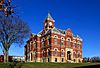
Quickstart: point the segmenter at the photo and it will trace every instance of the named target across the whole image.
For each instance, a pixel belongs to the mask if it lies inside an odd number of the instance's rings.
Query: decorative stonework
[[[55,27],[54,26],[54,22],[55,22],[51,16],[49,12],[48,15],[44,21],[44,26],[43,30],[42,30],[37,34],[31,34],[29,39],[26,44],[24,48],[25,48],[25,61],[28,62],[70,62],[77,63],[82,62],[82,39],[77,35],[78,36],[74,36],[70,28],[69,28],[66,30],[62,30]],[[56,52],[55,50],[56,48]],[[62,55],[63,53],[63,57]]]

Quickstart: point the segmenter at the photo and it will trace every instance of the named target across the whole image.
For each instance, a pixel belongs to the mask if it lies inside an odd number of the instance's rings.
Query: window
[[[50,53],[50,49],[48,49],[48,56],[52,55]]]
[[[70,42],[70,39],[68,39],[68,42]]]
[[[75,58],[76,53],[74,51],[73,56]]]
[[[61,38],[61,44],[63,47],[64,43],[64,38]]]
[[[31,54],[31,62],[32,60],[32,52]]]
[[[72,46],[71,45],[70,42],[67,42],[68,47]]]
[[[62,58],[62,62],[64,62],[64,58]]]
[[[80,49],[80,42],[78,42],[78,49]]]
[[[43,38],[41,42],[43,47],[44,45],[45,47],[44,40],[44,39]]]
[[[28,61],[30,58],[30,54],[27,55]]]
[[[48,62],[50,62],[50,59],[48,57]]]
[[[58,53],[57,49],[55,49],[54,54],[57,55]]]
[[[54,39],[54,44],[57,45],[58,44],[58,40],[56,35]]]
[[[64,50],[61,51],[61,56],[64,56]]]
[[[50,45],[51,41],[50,36],[48,38],[48,45]]]
[[[55,58],[55,62],[57,62],[57,58]]]
[[[36,42],[34,42],[34,49],[36,49]]]
[[[78,51],[78,58],[80,58],[80,51]]]
[[[61,41],[61,45],[63,46],[64,45],[64,41]]]
[[[76,61],[74,58],[74,63]]]
[[[78,44],[78,49],[80,49],[80,44]]]
[[[77,61],[80,62],[80,59]]]
[[[73,44],[73,48],[76,48],[76,44],[74,42]]]
[[[78,58],[80,58],[80,54],[78,52]]]
[[[36,50],[34,53],[34,62],[36,62]]]
[[[45,55],[45,51],[43,51],[43,58]]]
[[[72,40],[68,39],[67,42],[68,47],[70,47],[71,46],[70,41]]]

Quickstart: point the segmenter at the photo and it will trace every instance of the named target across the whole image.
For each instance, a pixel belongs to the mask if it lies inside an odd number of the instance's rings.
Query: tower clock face
[[[49,25],[52,26],[52,22],[49,22]]]

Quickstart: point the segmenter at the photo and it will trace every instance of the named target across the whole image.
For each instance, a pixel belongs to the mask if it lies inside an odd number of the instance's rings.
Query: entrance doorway
[[[67,60],[71,60],[71,52],[69,51],[67,51]]]

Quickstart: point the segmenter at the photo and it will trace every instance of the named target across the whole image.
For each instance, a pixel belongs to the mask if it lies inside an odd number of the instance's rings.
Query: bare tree
[[[10,46],[14,43],[18,43],[20,46],[24,41],[24,39],[28,37],[30,30],[26,23],[17,17],[13,17],[13,18],[9,16],[10,17],[6,17],[4,14],[0,14],[0,45],[3,49],[2,48],[4,55],[4,62],[8,62],[8,53]]]

